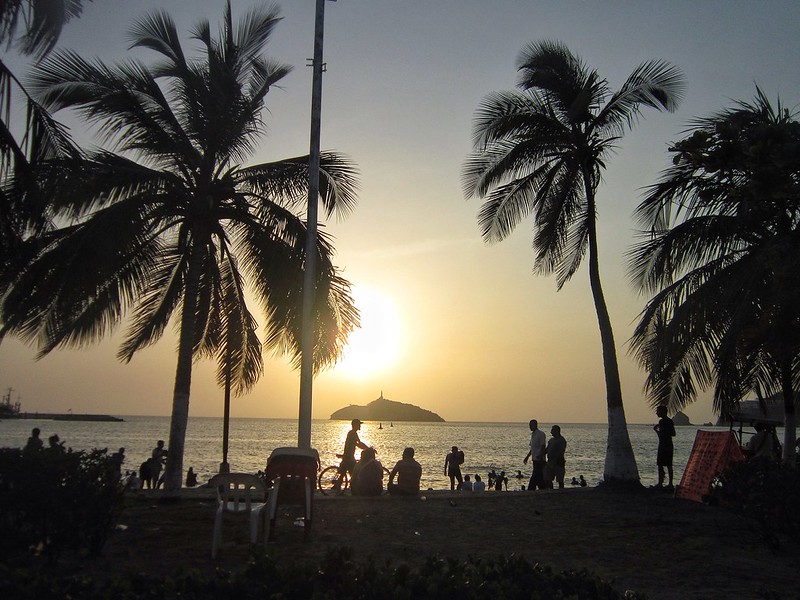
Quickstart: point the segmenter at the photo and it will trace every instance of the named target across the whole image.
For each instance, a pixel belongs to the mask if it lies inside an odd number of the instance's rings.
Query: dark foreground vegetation
[[[250,546],[243,521],[226,520],[220,558],[209,557],[215,505],[212,490],[188,490],[180,501],[165,502],[161,492],[120,493],[111,460],[105,451],[24,454],[18,450],[0,450],[0,597],[17,599],[262,598],[676,598],[791,598],[796,596],[796,563],[800,555],[797,512],[800,485],[796,469],[750,462],[724,474],[708,505],[678,500],[666,492],[647,490],[626,494],[593,489],[469,494],[428,492],[427,498],[318,498],[310,540],[293,523],[301,508],[281,505],[274,543]]]

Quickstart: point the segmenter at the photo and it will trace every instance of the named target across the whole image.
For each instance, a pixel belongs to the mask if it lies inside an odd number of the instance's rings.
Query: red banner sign
[[[733,432],[729,431],[708,431],[698,430],[696,436],[692,450],[681,480],[680,484],[676,489],[675,496],[701,502],[710,491],[713,480],[732,463],[744,460],[744,456]]]

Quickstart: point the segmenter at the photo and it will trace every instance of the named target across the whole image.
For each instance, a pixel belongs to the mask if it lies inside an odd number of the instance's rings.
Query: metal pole
[[[311,448],[312,391],[313,382],[315,334],[313,316],[313,309],[315,298],[317,230],[319,184],[321,119],[323,58],[324,18],[325,0],[316,0],[315,36],[314,45],[310,143],[309,174],[309,192],[307,214],[307,235],[305,252],[306,260],[304,276],[303,303],[303,318],[301,342],[301,360],[298,441],[298,448]]]

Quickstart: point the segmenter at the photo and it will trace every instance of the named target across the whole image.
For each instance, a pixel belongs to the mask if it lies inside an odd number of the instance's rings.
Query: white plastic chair
[[[266,513],[267,502],[265,502],[266,488],[263,480],[252,474],[240,473],[217,474],[210,480],[209,485],[215,487],[217,491],[217,507],[213,532],[212,551],[212,558],[215,558],[222,541],[222,528],[224,513],[243,514],[249,514],[250,519],[250,543],[256,543],[258,539],[259,524]]]

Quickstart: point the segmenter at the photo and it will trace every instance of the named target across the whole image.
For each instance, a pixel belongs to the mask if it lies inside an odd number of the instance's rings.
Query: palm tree
[[[517,64],[521,75],[517,91],[496,92],[486,97],[479,106],[474,127],[474,150],[463,168],[465,196],[484,198],[478,218],[484,240],[491,243],[504,239],[523,218],[533,213],[535,225],[534,243],[536,272],[545,275],[556,273],[558,290],[575,274],[588,250],[590,284],[600,329],[608,411],[608,444],[603,477],[608,484],[638,482],[639,476],[627,429],[612,326],[601,285],[596,224],[596,193],[609,155],[624,132],[634,124],[643,106],[674,111],[682,95],[683,77],[677,68],[660,61],[646,62],[637,67],[618,91],[611,93],[608,84],[561,43],[546,41],[531,44],[522,51]]]
[[[152,68],[134,60],[114,67],[87,61],[69,51],[53,55],[35,73],[35,89],[48,109],[72,108],[96,125],[111,149],[101,149],[82,156],[48,161],[40,172],[41,187],[64,226],[31,239],[25,248],[25,266],[3,274],[6,282],[14,281],[2,304],[3,334],[14,334],[37,344],[42,355],[59,346],[91,344],[130,314],[132,319],[118,356],[127,362],[135,352],[157,341],[174,315],[180,333],[165,480],[167,490],[180,488],[193,361],[202,356],[216,356],[221,375],[228,367],[238,389],[247,389],[261,372],[261,345],[255,333],[256,321],[247,306],[246,290],[259,300],[265,313],[265,347],[290,355],[294,366],[299,365],[306,224],[294,211],[307,203],[308,156],[245,167],[238,164],[252,152],[263,128],[261,119],[266,93],[290,70],[287,66],[259,58],[279,18],[277,9],[255,9],[242,17],[235,28],[229,2],[218,40],[211,35],[207,20],[194,27],[193,36],[205,48],[201,59],[189,60],[183,51],[173,20],[161,11],[134,24],[133,47],[153,49],[161,58]],[[333,250],[329,238],[320,236],[317,247],[315,368],[319,369],[335,360],[358,318],[347,282],[340,277],[331,261]],[[338,155],[327,153],[322,156],[320,195],[327,213],[344,215],[355,205],[356,177],[354,167]],[[12,185],[10,193],[25,196],[24,188]]]
[[[632,252],[631,271],[641,290],[655,294],[644,309],[631,344],[648,374],[646,386],[653,404],[665,403],[677,411],[696,399],[697,391],[714,385],[714,409],[725,416],[750,392],[761,398],[777,394],[783,398],[785,417],[784,462],[794,461],[797,391],[800,387],[800,280],[797,275],[797,258],[800,254],[800,121],[779,103],[774,107],[759,88],[755,100],[695,122],[692,133],[669,149],[674,153],[672,164],[636,210],[649,235]]]
[[[33,179],[32,171],[39,161],[53,157],[70,155],[76,151],[65,131],[29,94],[25,87],[4,60],[0,57],[0,181],[5,182],[11,175],[30,184]],[[13,47],[19,54],[40,59],[48,54],[55,46],[66,23],[82,13],[83,0],[0,0],[0,43],[9,48]],[[7,266],[18,250],[18,243],[33,232],[40,230],[48,225],[42,199],[32,192],[28,196],[28,203],[22,206],[13,204],[10,198],[0,191],[0,266]],[[25,121],[22,127],[14,128],[11,118],[14,97],[21,98],[25,106]]]

